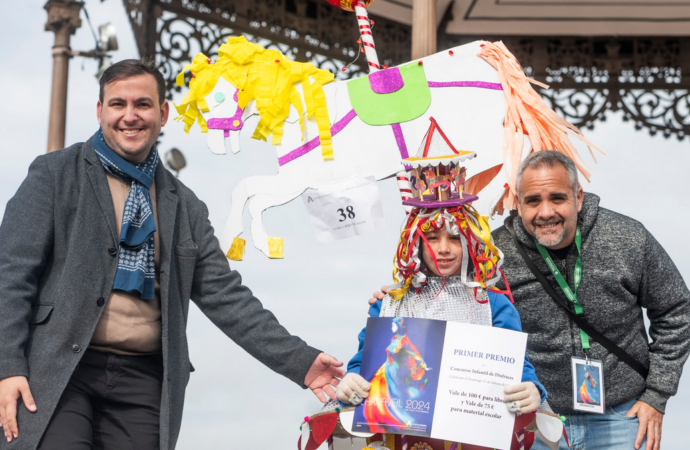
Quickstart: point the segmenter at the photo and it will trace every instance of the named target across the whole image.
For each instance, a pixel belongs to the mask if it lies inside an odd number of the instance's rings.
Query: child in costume
[[[521,332],[519,315],[509,299],[493,287],[501,276],[499,268],[503,255],[493,244],[486,219],[481,217],[468,203],[455,206],[432,208],[415,207],[407,218],[395,258],[395,275],[402,275],[402,281],[396,285],[384,299],[371,306],[369,313],[371,317],[410,317],[442,320],[505,328]],[[521,384],[505,387],[506,400],[512,412],[525,413],[535,411],[546,398],[546,391],[540,383],[529,360],[525,357]],[[357,405],[367,396],[371,388],[381,388],[380,369],[370,384],[359,375],[365,331],[359,334],[359,351],[348,363],[348,372],[338,386],[337,395],[343,403]],[[402,350],[413,360],[416,352],[412,343],[405,343],[410,348]],[[412,367],[422,378],[425,367],[421,361],[418,367]],[[468,268],[471,263],[473,267],[474,279],[469,279]]]
[[[480,216],[470,204],[478,198],[473,193],[481,189],[481,181],[465,180],[465,170],[459,163],[477,155],[473,152],[456,150],[431,117],[431,125],[416,157],[404,159],[412,167],[411,196],[402,203],[412,207],[402,230],[394,261],[394,277],[396,283],[385,298],[370,307],[370,317],[393,317],[390,342],[386,349],[387,357],[370,382],[359,375],[366,328],[359,335],[359,351],[348,364],[348,371],[337,387],[337,396],[341,403],[329,401],[319,413],[304,418],[298,447],[302,450],[315,450],[327,439],[329,450],[333,450],[334,438],[349,438],[364,435],[353,430],[354,408],[370,395],[372,399],[401,397],[396,393],[404,390],[413,397],[426,388],[428,367],[421,354],[406,333],[406,318],[425,318],[504,328],[521,332],[520,318],[511,301],[495,285],[502,275],[500,268],[504,255],[493,243],[487,218]],[[525,355],[521,383],[504,387],[504,398],[510,411],[517,413],[511,450],[528,450],[537,435],[552,448],[557,448],[562,433],[566,435],[560,418],[552,412],[545,401],[546,393],[536,375],[533,367]],[[386,433],[383,428],[372,424],[392,425],[395,429],[406,430],[411,421],[404,409],[392,402],[365,402],[363,414],[370,426],[368,449],[389,450],[458,450],[458,443],[417,436]],[[474,450],[485,447],[462,443],[462,450]]]
[[[479,198],[464,191],[465,179],[465,168],[460,166],[460,162],[477,155],[472,152],[463,152],[455,149],[432,118],[432,123],[417,157],[405,159],[415,169],[411,181],[413,197],[402,203],[412,207],[404,225],[394,261],[394,278],[397,283],[385,298],[370,307],[369,316],[374,317],[406,317],[432,319],[498,327],[521,332],[521,325],[518,313],[510,300],[495,285],[502,275],[500,268],[504,255],[493,243],[487,218],[480,216],[470,203]],[[345,404],[356,405],[369,395],[370,390],[391,389],[392,375],[390,368],[382,366],[370,383],[359,375],[366,327],[359,335],[359,351],[348,363],[348,372],[337,388],[337,398]],[[535,411],[546,398],[546,391],[539,381],[526,355],[521,383],[505,387],[505,399],[511,411],[521,414]],[[392,350],[404,353],[407,380],[423,379],[426,368],[412,344],[394,336],[388,350],[390,361]],[[397,417],[397,411],[388,411],[390,417]],[[394,367],[404,367],[395,362]],[[404,323],[401,319],[398,328]]]

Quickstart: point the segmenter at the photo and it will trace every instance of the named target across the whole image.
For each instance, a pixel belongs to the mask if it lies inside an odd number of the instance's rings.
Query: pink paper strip
[[[489,89],[499,90],[503,90],[501,83],[495,83],[479,81],[464,81],[442,82],[437,82],[429,81],[428,83],[429,87],[475,87]]]
[[[307,153],[320,145],[320,138],[316,137],[305,144],[290,152],[285,155],[278,158],[279,166],[281,166]],[[331,136],[337,135],[357,114],[353,109],[331,127]]]
[[[220,129],[224,131],[224,137],[229,137],[229,131],[232,130],[234,131],[242,129],[243,125],[242,115],[243,111],[238,105],[236,111],[232,117],[228,118],[212,118],[207,121],[207,125],[208,129]],[[237,104],[238,100],[238,96],[239,88],[233,96],[233,99]],[[236,121],[238,121],[238,125],[232,124]]]
[[[409,156],[405,141],[400,124],[396,123],[391,125],[392,127],[396,142],[398,146],[401,157],[403,160],[408,158]],[[412,166],[405,164],[405,170],[411,170]]]

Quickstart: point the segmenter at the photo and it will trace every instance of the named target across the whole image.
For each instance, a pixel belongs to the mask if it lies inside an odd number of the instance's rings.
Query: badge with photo
[[[605,410],[604,380],[602,363],[600,360],[588,359],[580,357],[572,357],[573,400],[573,410],[580,411],[603,414]]]

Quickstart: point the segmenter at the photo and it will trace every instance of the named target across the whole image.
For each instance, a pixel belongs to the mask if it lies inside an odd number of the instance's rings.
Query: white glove
[[[344,403],[354,405],[358,405],[362,402],[364,398],[368,397],[371,384],[358,374],[352,373],[347,373],[337,386],[336,394],[338,399]]]
[[[504,399],[507,404],[508,408],[511,412],[516,412],[518,415],[523,414],[530,413],[538,409],[541,403],[541,398],[539,390],[533,382],[523,382],[518,384],[505,386],[504,389]]]

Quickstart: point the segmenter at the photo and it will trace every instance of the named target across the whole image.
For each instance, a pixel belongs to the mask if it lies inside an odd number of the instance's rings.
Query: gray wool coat
[[[646,380],[591,338],[590,357],[604,361],[605,404],[613,406],[637,397],[663,413],[668,399],[676,393],[683,366],[690,351],[690,293],[680,273],[664,249],[640,222],[599,206],[599,197],[586,192],[578,221],[582,234],[582,263],[583,277],[577,294],[589,324],[650,369]],[[541,382],[546,388],[550,405],[558,413],[573,413],[571,356],[584,356],[580,340],[579,328],[546,292],[523,261],[507,228],[512,228],[530,257],[560,295],[561,290],[536,248],[533,238],[526,231],[519,216],[513,215],[505,219],[505,225],[492,232],[496,244],[505,254],[503,269],[511,288],[524,331],[529,333],[527,353]],[[572,289],[577,250],[572,244],[566,260],[565,277]],[[650,321],[649,336],[643,322],[643,307]],[[562,262],[555,258],[556,265]]]
[[[98,298],[108,298],[116,272],[118,239],[112,201],[104,170],[89,141],[59,151],[40,156],[32,163],[27,177],[7,206],[0,230],[0,379],[17,375],[27,376],[38,410],[34,415],[22,406],[18,407],[19,438],[11,444],[0,438],[0,449],[32,450],[36,448],[74,369],[87,347],[104,308],[97,303]],[[159,163],[155,176],[160,240],[160,274],[164,375],[162,392],[160,442],[162,450],[174,449],[179,432],[186,386],[192,369],[189,359],[186,326],[190,298],[231,339],[270,368],[302,386],[307,372],[319,352],[285,330],[241,282],[241,276],[230,268],[211,227],[206,205]]]

